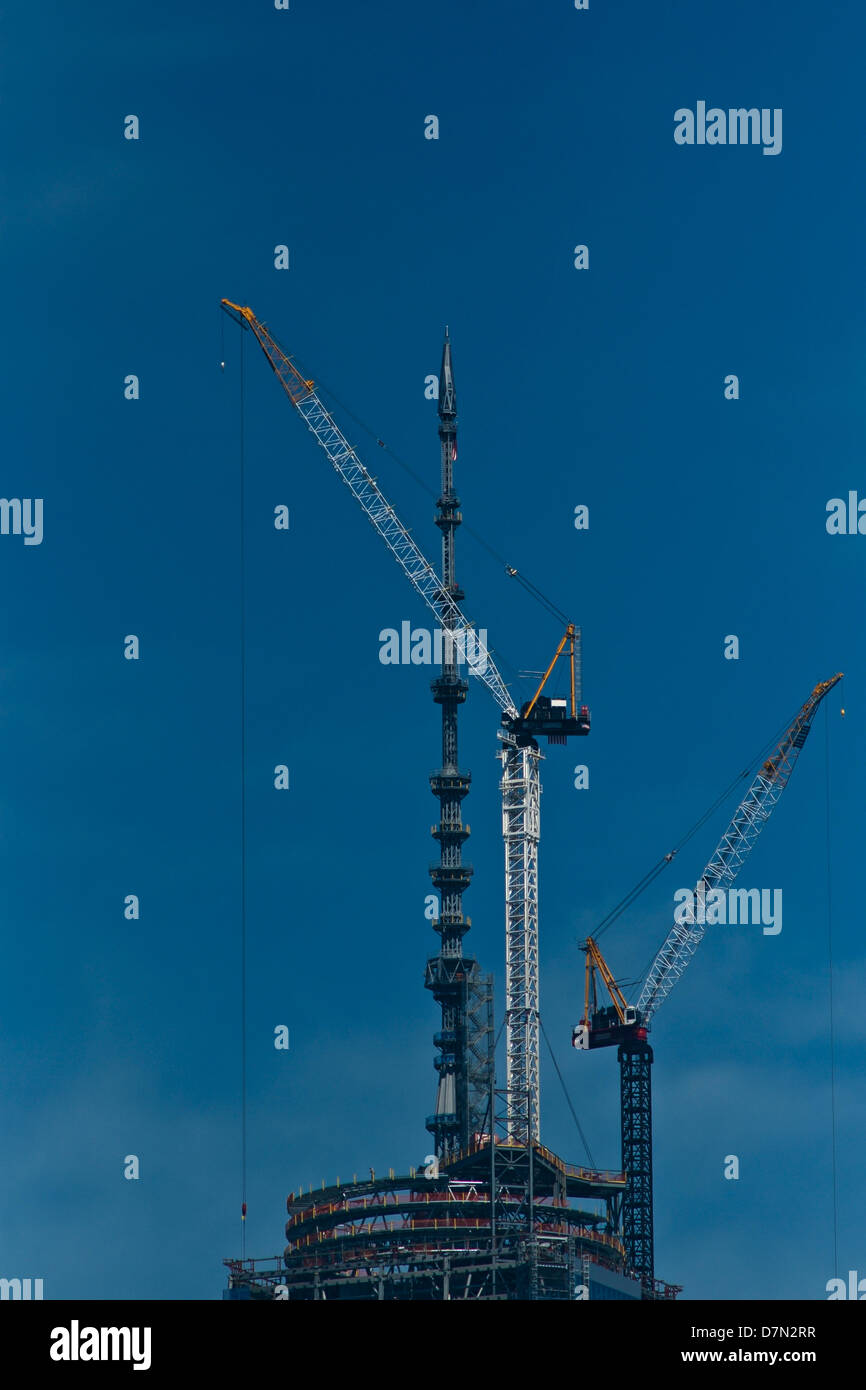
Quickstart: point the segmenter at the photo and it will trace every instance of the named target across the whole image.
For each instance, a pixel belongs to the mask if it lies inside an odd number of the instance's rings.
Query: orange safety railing
[[[534,1151],[543,1157],[553,1166],[568,1176],[574,1177],[584,1181],[608,1184],[625,1185],[626,1175],[620,1170],[594,1170],[567,1163],[544,1146],[536,1143],[533,1147]],[[447,1168],[468,1157],[474,1156],[489,1146],[489,1135],[484,1135],[442,1165]],[[517,1149],[522,1149],[526,1146],[506,1139],[495,1138],[497,1147]]]
[[[457,1230],[462,1229],[489,1230],[489,1223],[476,1218],[445,1217],[404,1219],[400,1222],[386,1221],[381,1229],[388,1231],[427,1230]],[[612,1235],[585,1227],[572,1227],[566,1222],[535,1222],[535,1230],[539,1233],[560,1236],[574,1235],[578,1239],[611,1248],[624,1256],[625,1250],[620,1240]],[[339,1226],[327,1231],[319,1231],[289,1242],[290,1249],[295,1251],[314,1243],[319,1244],[349,1237],[355,1237],[368,1233],[364,1226],[353,1226],[347,1227]]]

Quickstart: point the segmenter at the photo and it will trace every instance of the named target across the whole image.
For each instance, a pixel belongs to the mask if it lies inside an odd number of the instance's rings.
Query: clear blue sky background
[[[695,1298],[819,1298],[834,1273],[825,815],[829,745],[837,1062],[839,1269],[866,1272],[862,1070],[866,968],[862,936],[864,538],[826,535],[826,500],[866,486],[863,339],[862,8],[782,1],[644,4],[388,3],[106,4],[47,4],[6,15],[0,64],[4,297],[4,496],[45,498],[44,544],[1,536],[0,683],[2,905],[0,1275],[44,1277],[46,1297],[218,1298],[224,1256],[240,1254],[238,340],[228,321],[222,374],[219,297],[250,303],[301,361],[437,487],[436,407],[422,393],[451,324],[460,412],[458,483],[467,519],[583,626],[592,736],[579,750],[551,749],[543,771],[542,1014],[597,1161],[619,1165],[616,1052],[580,1056],[568,1047],[583,995],[581,940],[826,676],[845,670],[847,718],[834,691],[741,884],[784,889],[784,931],[716,929],[655,1022],[656,1271]],[[251,346],[247,350],[249,1255],[282,1250],[285,1194],[302,1183],[417,1163],[428,1150],[437,1010],[421,981],[436,940],[424,916],[435,809],[426,778],[441,756],[428,669],[380,665],[378,631],[425,614]],[[470,943],[503,990],[503,909],[495,706],[477,687],[462,720],[463,764],[472,769]],[[464,532],[457,555],[469,611],[514,669],[543,666],[560,632]],[[668,929],[675,887],[693,884],[726,822],[722,812],[603,943],[618,975],[633,979]],[[675,146],[673,112],[697,103],[784,108],[783,153]],[[439,561],[431,501],[373,444],[380,479],[429,553]],[[541,1124],[546,1144],[580,1162],[582,1148],[546,1054]],[[591,790],[573,790],[572,766],[586,757]],[[275,504],[291,506],[291,532],[272,530]],[[124,894],[141,895],[141,921],[123,920]],[[273,791],[273,767],[290,765],[291,792]],[[140,635],[141,661],[122,660],[126,633]],[[590,245],[590,272],[573,269],[574,244]],[[122,399],[128,372],[141,376],[141,400]],[[290,246],[291,271],[273,269],[275,244]],[[723,378],[738,373],[742,399],[724,401]],[[271,1044],[278,1023],[292,1030],[288,1055]],[[740,1180],[723,1180],[724,1155],[740,1156]],[[126,114],[140,116],[140,141],[122,139]],[[727,633],[740,636],[740,661],[722,659]],[[141,1181],[122,1178],[128,1153],[141,1158]],[[572,527],[579,502],[592,509],[588,533]],[[422,138],[428,113],[442,122],[438,142]]]

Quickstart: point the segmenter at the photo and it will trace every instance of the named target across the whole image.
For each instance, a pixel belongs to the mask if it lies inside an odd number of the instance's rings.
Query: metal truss
[[[682,975],[705,934],[705,904],[707,892],[730,885],[737,876],[788,782],[810,729],[815,714],[825,695],[842,677],[838,675],[817,685],[787,730],[773,756],[765,761],[737,810],[696,886],[691,905],[685,905],[683,923],[675,923],[654,961],[640,994],[637,1007],[645,1025]]]
[[[501,782],[506,892],[506,997],[505,1001],[507,1124],[508,1138],[522,1144],[539,1138],[539,1016],[538,941],[538,847],[540,831],[540,751],[536,745],[521,746],[513,736],[500,733],[503,774]]]
[[[407,530],[316,392],[314,382],[304,378],[295,363],[251,310],[223,298],[222,303],[237,321],[251,328],[286,394],[400,565],[412,585],[450,636],[458,643],[456,650],[465,653],[469,671],[486,684],[504,713],[515,716],[517,711],[506,685],[479,635],[465,616]],[[472,632],[472,641],[466,642],[466,634]]]
[[[684,907],[682,923],[675,923],[657,955],[644,984],[637,1007],[646,1024],[682,975],[704,936],[706,927],[704,908],[707,892],[730,885],[737,876],[781,794],[784,784],[770,782],[763,774],[759,774],[721,839],[694,892],[692,902]]]
[[[623,1237],[630,1265],[646,1289],[654,1287],[654,1276],[651,1070],[653,1055],[650,1045],[639,1038],[620,1044],[618,1051],[621,1075],[621,1135],[623,1168],[628,1174],[628,1183],[623,1203]]]
[[[470,1135],[483,1130],[489,1114],[491,1090],[494,1082],[494,1056],[493,979],[492,975],[482,975],[476,969],[467,980],[467,1001],[466,1016],[467,1038],[466,1053],[468,1092],[468,1118]]]
[[[503,771],[502,787],[506,872],[506,1049],[511,1137],[525,1142],[539,1137],[538,958],[538,854],[540,797],[539,750],[533,742],[520,746],[512,732],[501,732]],[[465,655],[469,673],[484,683],[507,719],[518,718],[518,710],[490,654],[482,640],[394,510],[316,392],[314,382],[306,378],[251,310],[223,299],[224,307],[253,331],[283,389],[415,589],[443,629]],[[580,645],[576,651],[576,683],[580,686]]]
[[[504,713],[516,714],[516,708],[505,683],[479,634],[444,587],[434,568],[426,558],[378,486],[314,391],[297,403],[299,413],[397,561],[411,584],[433,613],[445,633],[453,637],[458,651],[465,654],[468,671],[485,684]]]

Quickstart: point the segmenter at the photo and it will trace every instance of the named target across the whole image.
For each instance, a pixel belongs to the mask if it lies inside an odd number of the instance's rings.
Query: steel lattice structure
[[[409,581],[440,623],[445,634],[453,639],[457,650],[464,651],[469,672],[486,684],[503,713],[516,715],[517,711],[506,685],[479,634],[457,605],[373,478],[355,452],[314,390],[310,389],[304,398],[296,402],[299,413],[336,470],[396,559]]]
[[[478,962],[463,953],[463,938],[471,923],[463,911],[463,894],[469,885],[473,869],[463,861],[463,847],[470,833],[462,819],[462,803],[470,788],[471,774],[460,770],[458,758],[458,711],[468,692],[468,682],[459,675],[459,653],[447,638],[443,643],[441,674],[431,685],[434,701],[441,707],[442,765],[430,778],[431,790],[439,802],[439,820],[432,832],[440,847],[440,861],[429,870],[441,906],[433,926],[441,941],[439,955],[427,961],[425,984],[441,1007],[441,1029],[433,1037],[439,1053],[434,1062],[438,1077],[435,1113],[426,1120],[440,1158],[447,1159],[468,1146],[473,1132],[481,1128],[484,1108],[492,1082],[493,1057],[492,980],[482,978]],[[442,587],[451,605],[465,597],[456,579],[455,534],[463,519],[454,485],[454,465],[457,455],[457,406],[450,341],[446,332],[440,371],[438,401],[441,478],[437,522],[442,534]]]
[[[621,1148],[623,1169],[628,1174],[628,1184],[623,1205],[623,1236],[631,1267],[647,1289],[654,1286],[654,1268],[651,1067],[653,1062],[653,1051],[646,1040],[635,1037],[620,1044],[618,1051],[621,1091]]]
[[[683,923],[675,923],[653,963],[639,997],[633,1036],[620,1043],[622,1162],[630,1177],[623,1206],[624,1235],[630,1262],[646,1286],[651,1286],[654,1278],[651,1071],[653,1054],[645,1035],[652,1016],[680,978],[704,936],[706,924],[704,908],[707,892],[730,885],[738,874],[787,785],[810,730],[816,712],[828,691],[843,677],[839,674],[818,684],[786,730],[774,754],[763,763],[720,840],[697,885],[691,905],[685,907]]]
[[[450,638],[465,655],[468,672],[485,684],[502,712],[503,768],[502,787],[506,869],[506,1061],[514,1134],[538,1138],[538,1019],[538,857],[541,754],[530,732],[513,733],[522,719],[487,647],[456,601],[453,579],[453,527],[447,517],[450,505],[442,515],[444,579],[440,579],[317,393],[314,382],[306,378],[252,311],[224,299],[223,306],[253,331],[279,382],[327,457],[397,561],[409,582],[442,626],[446,651]],[[449,1027],[443,1027],[443,1036],[457,1032],[474,990],[485,990],[475,961],[461,960],[458,930],[437,959],[428,962],[426,984],[448,1008]],[[452,916],[460,914],[453,901],[467,881],[464,866],[447,864],[447,854],[436,871],[446,890],[453,878]],[[452,380],[440,399],[444,450],[451,440],[450,421],[456,407]],[[455,1073],[447,1086],[454,1097],[454,1109],[441,1089],[436,1109],[442,1114],[459,1115],[458,1081]],[[460,1126],[433,1124],[433,1133],[449,1131],[448,1148]],[[452,857],[460,837],[458,832],[446,835]],[[464,1109],[471,1108],[470,1093],[461,1082]],[[580,654],[579,633],[575,657],[579,691]],[[433,775],[460,776],[454,767]],[[466,985],[466,998],[458,998],[457,984]],[[570,731],[588,732],[588,722],[578,730],[575,722]]]
[[[539,1138],[539,980],[538,949],[538,847],[540,835],[540,750],[533,744],[522,746],[513,735],[502,734],[503,747],[500,753],[503,772],[501,783],[506,893],[506,999],[505,1011],[506,1051],[507,1132],[510,1140],[524,1144]]]
[[[817,709],[826,694],[842,677],[837,675],[828,681],[818,684],[787,730],[774,755],[763,764],[738,808],[696,886],[692,906],[686,905],[683,923],[675,923],[654,961],[640,994],[637,1007],[645,1025],[681,977],[705,934],[703,907],[708,891],[732,884],[785,788],[804,744]]]
[[[584,1016],[573,1032],[573,1045],[584,1051],[618,1044],[621,1085],[622,1165],[629,1178],[623,1204],[623,1232],[630,1264],[647,1290],[655,1289],[654,1270],[651,1070],[654,1056],[647,1037],[651,1018],[683,973],[705,933],[707,894],[733,883],[789,781],[821,701],[843,676],[839,674],[818,684],[785,731],[772,756],[762,764],[701,875],[690,906],[682,906],[683,920],[676,922],[654,960],[635,1007],[628,1005],[594,939],[588,938],[584,946],[587,956]],[[613,1006],[598,1008],[595,972],[601,974]]]
[[[282,1255],[266,1260],[227,1260],[230,1286],[223,1297],[298,1301],[441,1300],[584,1301],[590,1285],[617,1283],[636,1299],[640,1286],[627,1277],[625,1248],[619,1234],[619,1209],[626,1176],[618,1172],[597,1172],[569,1164],[541,1145],[521,1146],[489,1133],[443,1164],[365,1180],[353,1179],[289,1195],[287,1202],[286,1245]]]
[[[292,361],[250,309],[222,300],[223,305],[239,314],[249,324],[282,386],[327,457],[397,561],[410,583],[441,624],[443,628],[466,653],[468,670],[487,686],[503,713],[516,716],[517,711],[506,685],[479,635],[453,599],[379,487],[318,396],[313,382],[305,379]],[[466,641],[466,634],[472,632],[472,641]]]

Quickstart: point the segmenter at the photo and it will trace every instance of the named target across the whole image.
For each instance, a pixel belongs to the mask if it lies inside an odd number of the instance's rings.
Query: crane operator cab
[[[569,736],[586,736],[590,731],[590,715],[588,705],[579,704],[580,633],[573,623],[569,623],[553,657],[543,676],[533,698],[522,705],[519,714],[504,714],[501,725],[515,735],[520,746],[528,746],[539,734],[546,734],[551,744],[565,744]],[[559,659],[568,647],[568,667],[570,682],[570,698],[545,695],[543,691]]]
[[[646,1038],[647,1033],[640,1014],[636,1007],[627,1005],[624,1009],[622,1019],[615,1005],[598,1009],[593,1013],[589,1024],[584,1020],[573,1028],[572,1039],[572,1046],[581,1050],[591,1050],[605,1046],[615,1045],[631,1037]]]
[[[567,699],[538,695],[535,700],[526,702],[521,709],[520,716],[516,718],[503,718],[503,725],[518,735],[536,737],[541,734],[546,734],[550,743],[564,744],[569,736],[586,736],[590,731],[590,717],[588,705],[579,706],[574,717],[569,715]]]

